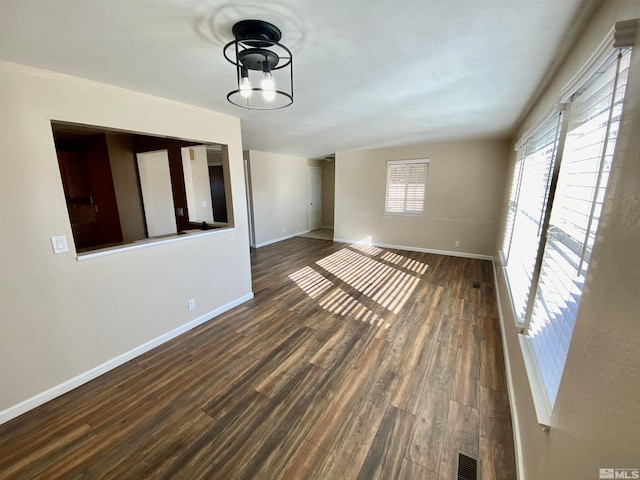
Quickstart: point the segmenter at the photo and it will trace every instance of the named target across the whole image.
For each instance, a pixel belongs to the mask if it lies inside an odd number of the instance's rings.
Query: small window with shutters
[[[425,202],[427,176],[429,161],[425,159],[420,159],[416,160],[399,160],[387,161],[387,183],[385,201],[385,214],[398,215],[423,215]]]

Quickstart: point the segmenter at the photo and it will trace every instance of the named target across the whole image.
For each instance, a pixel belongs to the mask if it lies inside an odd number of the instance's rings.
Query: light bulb
[[[250,83],[248,77],[243,77],[241,80],[239,90],[240,88],[240,93],[243,97],[247,98],[251,96],[252,92],[252,88]]]
[[[243,97],[248,98],[252,95],[252,87],[248,76],[248,72],[247,68],[243,66],[241,69],[241,79],[239,87],[240,93]]]
[[[275,86],[271,73],[267,72],[266,71],[263,75],[263,79],[261,83],[261,86],[263,90],[273,91],[275,88]]]
[[[261,83],[261,87],[263,91],[263,98],[267,101],[273,101],[275,98],[275,85],[272,76],[270,72],[264,72],[263,79]]]

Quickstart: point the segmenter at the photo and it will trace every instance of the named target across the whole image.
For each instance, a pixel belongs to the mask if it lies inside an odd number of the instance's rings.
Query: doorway
[[[308,169],[308,180],[309,202],[309,230],[311,231],[316,230],[322,227],[322,167],[310,166]]]

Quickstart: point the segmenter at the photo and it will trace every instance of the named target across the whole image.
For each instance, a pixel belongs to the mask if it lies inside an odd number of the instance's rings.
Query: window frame
[[[615,53],[609,55],[601,64],[601,68],[583,82],[571,98],[572,102],[563,138],[564,142],[577,130],[588,124],[592,118],[574,124],[575,99],[591,86],[601,80],[601,75],[614,69],[611,84],[610,100],[600,115],[607,115],[607,121],[598,128],[603,131],[598,154],[600,171],[594,180],[590,212],[586,217],[586,238],[573,270],[569,258],[552,268],[550,261],[551,257],[563,258],[558,252],[558,244],[567,247],[566,241],[556,239],[559,228],[554,221],[564,218],[558,209],[563,209],[563,201],[571,199],[573,184],[566,180],[567,175],[576,175],[575,171],[563,171],[561,164],[559,174],[561,178],[556,179],[555,202],[548,207],[546,233],[539,249],[539,261],[536,282],[532,285],[524,332],[529,354],[536,367],[529,375],[538,377],[536,381],[542,389],[543,403],[538,407],[550,419],[557,396],[572,338],[575,320],[577,320],[588,271],[584,266],[584,249],[587,245],[590,237],[597,238],[598,220],[595,206],[604,204],[608,187],[608,171],[604,180],[601,172],[606,162],[606,157],[610,157],[610,167],[615,161],[615,146],[617,142],[617,131],[612,133],[612,125],[621,121],[626,85],[619,85],[623,55],[630,55],[630,49],[616,49]],[[562,282],[561,277],[572,274],[570,283],[562,285],[571,289],[558,305],[547,307],[547,303],[553,305],[558,298],[557,291],[547,286]],[[575,153],[582,151],[583,147],[578,146],[574,151],[563,145],[566,166],[576,161],[587,164],[591,159]],[[541,358],[543,350],[547,351],[554,350],[553,356]],[[550,307],[553,312],[554,319],[545,318],[541,311],[550,314]],[[619,118],[614,119],[613,114],[619,104]],[[544,369],[540,362],[552,362]],[[602,198],[597,200],[601,190]],[[567,321],[567,315],[574,319]]]
[[[499,251],[500,265],[518,333],[518,338],[530,387],[538,423],[545,430],[550,430],[554,404],[563,375],[566,355],[570,351],[571,335],[567,338],[565,321],[559,320],[559,324],[552,318],[547,319],[546,323],[533,325],[534,308],[540,309],[540,301],[551,301],[551,299],[539,298],[540,283],[545,281],[541,275],[555,275],[555,270],[544,265],[545,255],[552,248],[547,249],[548,237],[553,229],[552,218],[554,203],[560,207],[567,197],[570,201],[571,194],[560,177],[563,155],[567,155],[565,162],[582,161],[572,153],[570,144],[564,147],[571,131],[580,128],[577,123],[573,123],[573,102],[603,74],[611,74],[611,67],[615,64],[614,79],[605,80],[612,83],[610,106],[604,111],[608,112],[608,121],[600,127],[604,129],[601,154],[603,163],[606,155],[610,167],[615,164],[617,131],[624,120],[624,90],[627,84],[618,85],[618,77],[629,75],[620,59],[626,54],[630,56],[634,38],[623,35],[626,23],[639,21],[638,20],[617,23],[583,66],[562,89],[560,98],[533,127],[524,134],[516,145],[517,156],[511,178],[511,190],[505,218],[502,242]],[[529,290],[527,309],[524,316],[524,322],[520,322],[516,313],[507,270],[513,238],[514,221],[511,217],[513,203],[519,201],[522,172],[525,155],[521,153],[534,129],[543,123],[553,111],[564,112],[560,124],[556,158],[543,217],[534,273]],[[600,176],[593,187],[598,194],[593,194],[593,203],[586,224],[586,242],[596,243],[598,216],[606,201],[607,181],[601,183]],[[557,333],[561,335],[555,341],[560,343],[558,348],[567,348],[562,352],[556,351],[554,358],[560,358],[561,366],[557,366],[558,360],[554,360],[552,374],[558,383],[549,380],[549,372],[543,373],[545,359],[540,359],[540,345],[536,347],[535,342],[547,341],[542,337]],[[582,278],[575,308],[575,320],[579,315],[580,299],[585,290],[585,281],[588,274],[583,265],[585,244],[577,268],[576,278]],[[534,339],[533,335],[540,331],[540,324],[549,331],[540,338]],[[573,297],[565,299],[568,303]],[[572,334],[574,326],[570,325]],[[593,206],[599,201],[598,207]]]

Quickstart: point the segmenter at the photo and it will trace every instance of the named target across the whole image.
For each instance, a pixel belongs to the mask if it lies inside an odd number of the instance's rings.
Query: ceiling
[[[0,59],[66,73],[227,113],[241,118],[244,148],[317,158],[344,150],[466,139],[509,138],[517,122],[552,63],[585,0],[247,0],[1,0],[0,5]],[[283,32],[282,42],[294,52],[294,105],[279,111],[248,111],[229,104],[225,95],[235,87],[235,69],[222,56],[222,47],[233,38],[230,30],[235,22],[252,17],[276,24]]]

